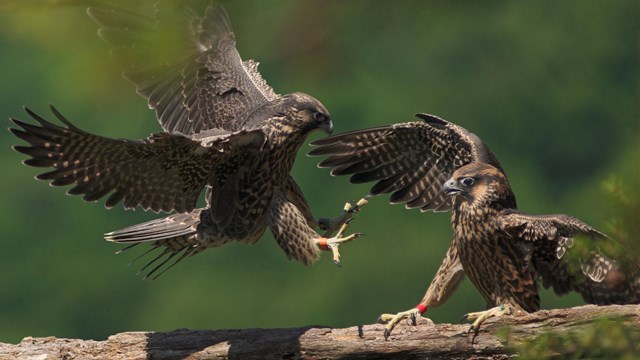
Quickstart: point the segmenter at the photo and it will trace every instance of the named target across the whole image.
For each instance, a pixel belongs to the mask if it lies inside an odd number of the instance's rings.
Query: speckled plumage
[[[309,154],[330,156],[318,165],[331,168],[332,175],[351,175],[351,183],[376,181],[370,192],[374,194],[391,193],[391,203],[404,203],[407,208],[438,211],[452,209],[453,240],[442,264],[421,302],[422,310],[442,305],[467,274],[489,307],[508,304],[517,309],[531,312],[540,309],[537,280],[541,279],[544,288],[552,287],[557,294],[564,294],[571,290],[579,292],[587,302],[598,304],[640,303],[640,271],[637,263],[626,267],[597,250],[578,256],[568,256],[576,237],[586,237],[596,243],[608,240],[603,234],[577,219],[567,215],[528,215],[518,211],[515,198],[505,174],[496,158],[478,137],[461,127],[434,116],[418,114],[424,121],[397,124],[339,134],[313,142],[317,147]],[[382,320],[388,321],[392,318],[386,313]],[[456,190],[441,191],[449,185]],[[463,182],[473,183],[466,187]]]
[[[307,94],[297,93],[277,95],[258,74],[256,61],[242,61],[235,47],[235,38],[226,12],[219,6],[211,5],[201,18],[192,12],[176,19],[164,16],[159,11],[150,16],[115,7],[89,8],[89,14],[101,27],[99,34],[114,47],[115,55],[130,61],[124,75],[135,84],[138,93],[147,99],[150,108],[154,109],[164,131],[143,140],[112,139],[91,134],[73,125],[52,107],[54,114],[64,126],[55,125],[27,109],[27,113],[38,122],[39,126],[12,119],[20,128],[10,129],[16,136],[28,142],[29,146],[15,146],[16,150],[32,157],[23,163],[33,166],[54,168],[36,178],[50,181],[55,186],[74,185],[68,194],[82,194],[85,201],[93,201],[108,196],[105,205],[110,208],[122,200],[125,208],[141,207],[155,211],[177,211],[173,215],[106,234],[109,241],[133,244],[146,242],[164,250],[154,261],[180,260],[186,256],[233,241],[255,243],[269,227],[288,257],[309,264],[318,257],[316,225],[303,195],[290,174],[298,150],[310,133],[316,130],[332,131],[332,124],[327,110],[319,101]],[[128,52],[162,46],[163,25],[175,22],[183,32],[185,49],[173,49],[164,53],[173,57],[146,63],[137,63],[127,57]],[[205,188],[207,205],[202,208],[195,208],[199,195]]]
[[[330,155],[328,159],[320,162],[319,167],[330,167],[332,175],[351,175],[351,183],[377,182],[370,191],[375,195],[391,193],[391,203],[404,203],[406,208],[418,208],[422,211],[445,211],[451,209],[451,199],[440,192],[442,185],[456,168],[474,161],[482,161],[499,167],[499,163],[477,136],[458,126],[433,115],[417,114],[423,121],[403,123],[349,132],[314,141],[312,145],[319,146],[308,154],[313,156]]]

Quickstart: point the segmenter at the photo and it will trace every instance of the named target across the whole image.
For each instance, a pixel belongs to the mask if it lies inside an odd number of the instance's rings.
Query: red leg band
[[[422,314],[427,311],[427,306],[423,304],[418,304],[416,307],[417,310],[418,308],[419,313]]]
[[[321,250],[328,251],[330,250],[329,246],[327,244],[327,239],[325,238],[320,238],[318,242],[318,245]]]

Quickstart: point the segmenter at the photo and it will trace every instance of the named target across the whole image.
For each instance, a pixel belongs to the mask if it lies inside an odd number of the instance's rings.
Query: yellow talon
[[[404,319],[407,319],[409,325],[416,325],[418,319],[422,317],[420,310],[417,308],[412,308],[412,309],[405,311],[400,312],[396,314],[381,314],[377,321],[380,323],[386,323],[384,335],[386,341],[390,335],[392,331],[398,323]]]
[[[351,201],[344,204],[342,215],[332,219],[323,218],[319,220],[319,226],[321,230],[326,230],[322,238],[317,240],[317,245],[323,250],[332,251],[333,255],[333,260],[336,265],[340,266],[340,258],[339,245],[353,240],[365,234],[357,233],[346,236],[344,234],[355,214],[361,210],[361,207],[368,203],[368,195],[355,202]],[[337,232],[333,237],[332,234],[337,230]]]
[[[469,335],[472,331],[474,334],[472,339],[472,343],[473,343],[479,332],[481,326],[488,318],[493,317],[498,317],[506,315],[512,315],[514,312],[513,308],[509,305],[502,304],[495,307],[484,311],[469,313],[462,318],[473,323],[468,331]]]

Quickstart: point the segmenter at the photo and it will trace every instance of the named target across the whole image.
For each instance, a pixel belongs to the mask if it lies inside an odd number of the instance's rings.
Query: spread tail
[[[143,278],[156,278],[185,258],[197,254],[206,248],[198,241],[198,227],[200,223],[200,214],[205,208],[201,208],[188,213],[173,214],[164,218],[153,220],[121,229],[105,234],[105,240],[113,242],[127,244],[129,245],[115,253],[119,254],[141,243],[149,243],[152,247],[136,258],[132,262],[157,249],[161,250],[159,254],[149,261],[139,272],[143,272],[150,268]],[[163,267],[173,259],[176,259],[164,268]],[[153,264],[157,265],[151,268]]]

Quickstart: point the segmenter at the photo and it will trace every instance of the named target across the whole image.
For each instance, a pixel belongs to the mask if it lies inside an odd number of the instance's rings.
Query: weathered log
[[[0,344],[0,359],[212,359],[336,359],[340,358],[379,359],[444,358],[505,359],[514,356],[519,345],[538,337],[553,334],[578,334],[588,331],[595,323],[614,322],[623,326],[625,334],[631,333],[636,339],[640,339],[640,305],[612,306],[596,306],[591,305],[566,309],[546,310],[527,315],[488,320],[473,344],[467,332],[469,324],[433,324],[423,319],[415,326],[400,324],[386,342],[383,336],[383,326],[379,324],[354,326],[340,329],[321,326],[310,326],[299,328],[274,329],[208,330],[178,330],[170,332],[126,332],[110,336],[106,341],[27,337],[18,344]],[[640,343],[630,350],[640,352]],[[612,319],[595,322],[599,318]]]

